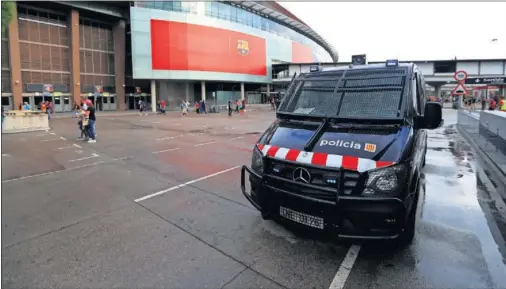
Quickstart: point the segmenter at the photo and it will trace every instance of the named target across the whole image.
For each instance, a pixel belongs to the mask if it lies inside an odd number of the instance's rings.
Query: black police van
[[[409,244],[414,237],[416,220],[422,209],[424,194],[421,173],[427,149],[427,129],[434,129],[443,125],[442,108],[439,103],[426,102],[424,90],[425,84],[421,70],[414,64],[400,63],[395,59],[382,64],[335,68],[302,74],[293,79],[276,113],[277,118],[262,135],[253,150],[251,167],[243,166],[241,173],[241,188],[244,195],[261,213],[264,219],[273,219],[281,223],[337,238],[391,240],[400,244]],[[249,174],[250,190],[246,190],[246,170]]]

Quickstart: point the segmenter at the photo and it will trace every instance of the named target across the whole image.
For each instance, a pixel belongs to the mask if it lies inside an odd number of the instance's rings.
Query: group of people
[[[506,112],[506,99],[503,95],[502,97],[498,97],[489,99],[488,103],[489,103],[488,109],[490,110],[494,110],[498,109],[500,111]],[[485,104],[483,100],[482,102],[482,110],[485,110],[486,102]]]
[[[166,104],[165,100],[158,100],[157,103],[157,108],[158,114],[166,114]]]
[[[246,99],[242,99],[242,101],[239,101],[238,98],[235,102],[235,113],[239,113],[243,116],[246,108]],[[234,106],[233,108],[232,100],[229,100],[228,103],[228,115],[231,116],[232,116],[232,112],[234,111]]]
[[[196,101],[195,104],[196,113],[199,114],[207,114],[206,103],[204,100],[199,100],[201,101]]]
[[[40,111],[44,112],[48,115],[48,119],[51,119],[51,116],[54,112],[54,106],[52,101],[45,100],[47,101],[41,101],[37,107]],[[23,102],[25,103],[20,103],[18,107],[19,110],[31,110],[32,108],[32,106],[27,102]]]
[[[78,125],[81,133],[79,138],[77,139],[85,141],[89,143],[96,143],[96,121],[95,108],[92,101],[88,99],[83,98],[81,101],[81,105],[77,107],[77,116],[79,120]]]
[[[504,96],[498,96],[487,98],[489,97],[483,96],[481,97],[475,98],[469,97],[464,100],[465,106],[472,110],[476,110],[476,104],[479,103],[481,104],[481,110],[487,110],[492,111],[497,110],[506,112],[506,101]],[[487,106],[488,103],[488,108]]]

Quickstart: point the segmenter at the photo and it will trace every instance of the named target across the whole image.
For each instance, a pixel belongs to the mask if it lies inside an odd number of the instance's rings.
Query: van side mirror
[[[444,124],[444,120],[442,118],[442,107],[440,103],[438,102],[427,102],[425,107],[424,116],[424,127],[427,129],[435,129],[440,127]]]

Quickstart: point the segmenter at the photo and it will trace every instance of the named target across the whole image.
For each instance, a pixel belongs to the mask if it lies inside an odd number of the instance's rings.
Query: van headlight
[[[263,173],[263,156],[257,146],[255,146],[253,150],[252,158],[252,162],[251,167],[253,171],[260,175],[264,174]]]
[[[362,194],[363,196],[372,197],[396,197],[400,195],[406,189],[408,180],[409,170],[409,165],[406,163],[400,163],[392,166],[371,171],[368,174],[368,178],[365,184],[365,188]]]

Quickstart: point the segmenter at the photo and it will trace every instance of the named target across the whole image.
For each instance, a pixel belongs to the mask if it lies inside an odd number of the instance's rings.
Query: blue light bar
[[[314,66],[310,66],[310,72],[316,72],[320,71],[320,67],[317,65],[312,65]]]
[[[400,62],[396,59],[391,59],[393,60],[387,60],[386,62],[386,66],[389,67],[398,67],[399,63]]]

